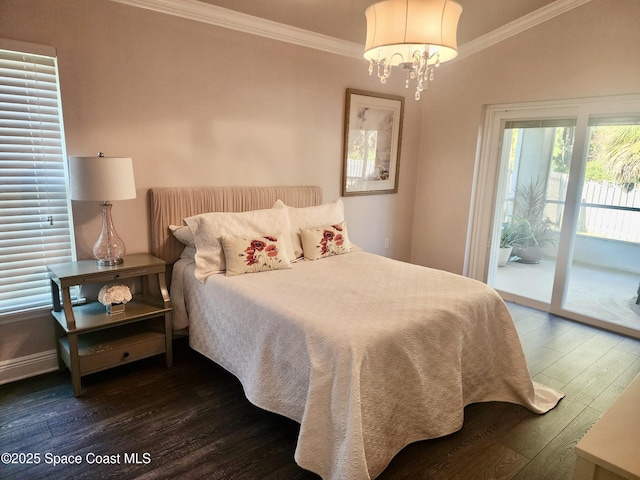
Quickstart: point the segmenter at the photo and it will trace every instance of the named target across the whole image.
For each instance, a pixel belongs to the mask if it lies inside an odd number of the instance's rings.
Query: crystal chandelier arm
[[[387,79],[391,73],[391,67],[389,64],[385,63],[384,58],[382,61],[378,62],[372,59],[369,66],[369,75],[372,75],[377,66],[377,75],[381,83],[385,84]]]

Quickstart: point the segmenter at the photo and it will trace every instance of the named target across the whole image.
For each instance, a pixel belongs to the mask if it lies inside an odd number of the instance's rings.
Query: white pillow
[[[289,235],[279,234],[275,235],[248,237],[221,237],[221,242],[224,252],[226,263],[226,276],[230,276],[291,268],[285,240]]]
[[[345,254],[351,252],[351,247],[347,232],[346,223],[342,222],[338,224],[321,227],[315,227],[301,230],[301,235],[305,259],[314,260],[325,258],[331,256]]]
[[[194,234],[196,249],[195,259],[196,263],[195,277],[203,283],[207,276],[226,270],[226,263],[220,237],[231,237],[235,236],[248,237],[269,235],[275,232],[283,232],[285,245],[290,261],[294,259],[292,252],[294,251],[291,239],[289,218],[286,210],[276,209],[265,209],[245,212],[214,212],[197,215],[184,219],[184,221]]]
[[[194,236],[190,228],[186,226],[169,225],[169,228],[173,234],[176,239],[177,239],[186,246],[193,247],[195,248],[195,241]]]
[[[286,209],[289,216],[291,227],[295,258],[299,258],[303,256],[303,248],[300,231],[304,229],[318,226],[339,224],[345,220],[344,215],[344,206],[342,200],[338,198],[332,202],[320,205],[308,207],[294,207],[288,206],[278,199],[272,208],[277,209]]]
[[[197,248],[193,247],[186,245],[181,253],[180,258],[185,259],[191,259],[191,260],[195,259],[196,249]]]
[[[173,233],[174,237],[180,241],[184,246],[183,250],[181,253],[180,258],[194,259],[196,250],[195,245],[195,240],[193,234],[188,226],[169,225],[169,230]]]

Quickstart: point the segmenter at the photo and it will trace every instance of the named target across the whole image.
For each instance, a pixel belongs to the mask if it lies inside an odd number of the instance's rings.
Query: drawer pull
[[[124,359],[125,357],[125,359],[129,357],[130,353],[129,355],[129,352],[124,352],[123,357]]]

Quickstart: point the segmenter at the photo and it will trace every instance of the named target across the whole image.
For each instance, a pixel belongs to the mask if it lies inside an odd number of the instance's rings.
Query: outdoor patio
[[[640,274],[577,264],[570,269],[567,292],[563,308],[572,312],[635,329],[640,331],[640,305],[636,305],[637,293],[640,281]],[[509,262],[503,267],[497,268],[492,286],[498,290],[531,299],[538,302],[550,303],[552,293],[555,264],[555,258],[545,258],[538,264],[525,264],[517,262]]]

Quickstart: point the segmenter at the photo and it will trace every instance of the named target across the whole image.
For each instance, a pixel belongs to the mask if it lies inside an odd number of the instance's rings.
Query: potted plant
[[[500,247],[498,261],[498,267],[504,267],[511,257],[511,255],[513,248],[514,231],[511,224],[512,223],[504,222],[501,229],[500,243]]]
[[[517,189],[515,200],[515,213],[512,220],[513,236],[512,240],[513,254],[519,258],[518,262],[527,263],[539,263],[543,254],[543,247],[555,244],[552,227],[554,223],[545,215],[546,197],[546,186],[543,180],[539,178],[536,180],[532,180],[529,185]]]

